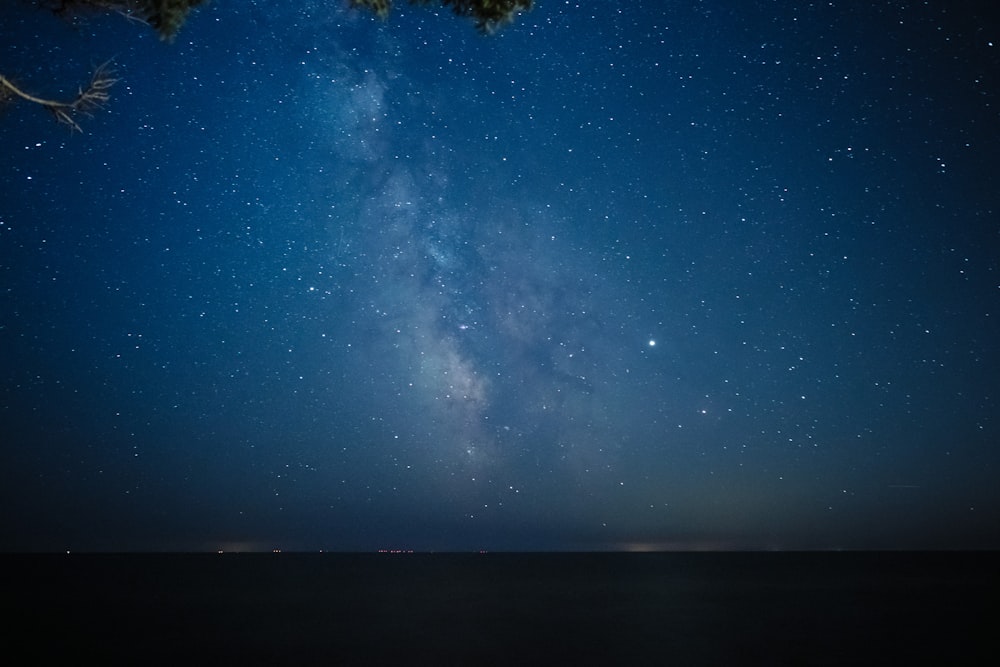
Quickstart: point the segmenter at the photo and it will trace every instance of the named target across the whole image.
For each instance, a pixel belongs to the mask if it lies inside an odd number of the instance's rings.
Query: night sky
[[[386,23],[337,1],[216,1],[192,14],[173,43],[116,14],[69,23],[25,3],[5,2],[0,10],[0,72],[33,93],[70,98],[96,65],[112,57],[119,76],[110,104],[72,132],[36,105],[18,101],[0,115],[0,550],[474,550],[1000,548],[1000,26],[990,2],[661,2],[629,3],[544,1],[492,37],[446,11],[398,5]]]

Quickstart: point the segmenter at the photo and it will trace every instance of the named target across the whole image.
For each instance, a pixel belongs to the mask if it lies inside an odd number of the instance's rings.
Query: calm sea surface
[[[40,664],[67,657],[75,665],[94,658],[103,664],[588,665],[835,665],[858,664],[995,665],[1000,631],[1000,558],[994,553],[351,554],[281,554],[197,555],[1,555],[5,607],[14,613],[4,632],[9,654],[30,657],[16,664]]]

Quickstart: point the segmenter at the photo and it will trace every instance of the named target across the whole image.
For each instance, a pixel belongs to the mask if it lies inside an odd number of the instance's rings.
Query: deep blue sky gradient
[[[1,71],[35,93],[70,94],[99,62],[113,57],[121,75],[110,105],[71,134],[36,106],[18,102],[0,116],[0,485],[2,550],[378,549],[967,548],[1000,547],[1000,351],[1000,28],[988,2],[813,3],[779,2],[578,3],[547,0],[493,37],[446,12],[402,6],[384,23],[334,2],[218,2],[194,13],[173,44],[115,14],[70,24],[18,2],[0,9]]]

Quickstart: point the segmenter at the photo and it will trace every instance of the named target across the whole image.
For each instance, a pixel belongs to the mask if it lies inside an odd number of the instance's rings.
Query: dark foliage
[[[439,4],[451,8],[456,15],[472,18],[479,30],[485,33],[492,33],[504,25],[511,22],[518,13],[529,11],[533,6],[533,0],[409,0],[410,4],[421,5]],[[368,7],[378,16],[383,19],[387,18],[391,9],[391,0],[351,0],[352,6]]]
[[[200,5],[205,4],[208,0],[40,0],[41,4],[49,8],[56,14],[66,16],[89,11],[116,12],[130,19],[140,21],[153,27],[163,40],[172,40],[186,20],[191,10]]]

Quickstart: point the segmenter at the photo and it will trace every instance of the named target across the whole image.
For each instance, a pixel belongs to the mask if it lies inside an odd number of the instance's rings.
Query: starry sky
[[[173,44],[117,14],[66,22],[24,3],[4,3],[0,13],[0,72],[37,94],[71,96],[96,65],[113,57],[118,77],[110,104],[72,132],[35,105],[19,101],[0,115],[0,550],[544,550],[1000,548],[1000,197],[1000,25],[988,2],[674,2],[628,3],[546,0],[492,37],[446,11],[399,5],[387,22],[331,1],[218,0],[192,14]]]

